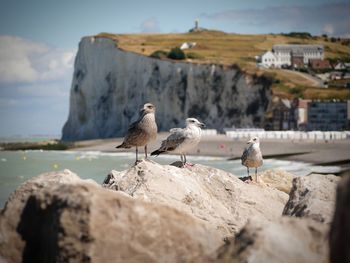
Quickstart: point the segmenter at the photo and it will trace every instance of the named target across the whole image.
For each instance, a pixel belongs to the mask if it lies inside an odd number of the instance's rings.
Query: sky
[[[101,32],[120,33],[172,33],[187,32],[194,24],[194,20],[198,19],[201,27],[229,32],[251,34],[274,33],[297,31],[309,32],[314,35],[326,34],[330,36],[350,37],[350,0],[343,1],[327,0],[245,0],[183,0],[171,1],[165,0],[129,1],[109,0],[104,1],[80,0],[0,0],[0,137],[41,135],[60,136],[62,127],[68,116],[70,87],[74,68],[74,61],[80,39],[84,36],[97,34]]]

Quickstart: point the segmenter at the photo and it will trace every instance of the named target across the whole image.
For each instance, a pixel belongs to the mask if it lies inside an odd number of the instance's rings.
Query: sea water
[[[127,169],[133,165],[135,160],[135,153],[106,153],[94,151],[89,152],[71,151],[46,151],[38,150],[36,151],[0,151],[0,209],[2,208],[11,192],[12,192],[21,184],[32,177],[47,172],[68,169],[79,175],[80,177],[85,179],[90,178],[101,184],[108,173],[112,170],[121,171]],[[187,156],[187,161],[193,163],[197,163],[218,168],[229,172],[236,176],[247,176],[246,167],[241,165],[240,160],[228,161],[227,158],[217,157],[193,156]],[[259,172],[273,168],[285,170],[297,175],[304,175],[310,173],[312,166],[305,163],[269,159],[264,161],[264,165],[259,170]],[[173,155],[163,155],[156,157],[151,157],[152,160],[162,164],[169,164],[180,160],[179,156]],[[144,158],[141,153],[138,158]],[[255,169],[251,169],[252,174]]]

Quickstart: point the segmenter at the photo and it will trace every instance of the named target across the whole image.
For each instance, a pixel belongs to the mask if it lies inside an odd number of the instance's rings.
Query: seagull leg
[[[256,183],[258,183],[258,176],[257,172],[257,168],[256,166],[255,171]]]
[[[248,175],[249,180],[252,181],[253,181],[253,180],[249,173],[249,167],[247,167]]]
[[[136,145],[136,156],[135,165],[139,164],[138,163],[138,148]]]
[[[185,166],[185,162],[184,161],[183,156],[181,153],[180,155],[182,166],[183,168]]]
[[[145,159],[148,159],[147,150],[147,146],[146,144],[144,148],[145,150]]]

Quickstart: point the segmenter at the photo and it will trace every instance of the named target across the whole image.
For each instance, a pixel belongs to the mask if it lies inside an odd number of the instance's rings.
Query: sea
[[[135,158],[135,153],[108,153],[96,151],[89,151],[85,152],[79,151],[55,151],[30,150],[26,151],[0,151],[0,209],[3,207],[10,194],[20,185],[30,178],[43,173],[68,169],[79,175],[82,179],[92,179],[101,184],[108,173],[112,170],[122,171],[129,168],[134,164]],[[218,168],[229,172],[238,177],[247,176],[246,167],[242,166],[239,160],[233,160],[229,161],[227,158],[202,156],[187,156],[188,162],[206,165]],[[310,164],[290,161],[271,159],[267,159],[259,170],[259,172],[269,169],[281,169],[292,173],[299,176],[303,176],[310,173],[317,167]],[[179,156],[173,155],[163,155],[156,157],[151,157],[152,160],[162,164],[169,164],[180,160]],[[252,168],[250,172],[255,172]],[[140,158],[144,156],[140,154]]]

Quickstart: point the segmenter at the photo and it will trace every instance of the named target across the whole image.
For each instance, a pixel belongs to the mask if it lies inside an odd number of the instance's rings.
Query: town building
[[[299,68],[304,66],[304,60],[303,56],[299,55],[297,56],[292,56],[291,59],[291,65],[295,68]]]
[[[338,63],[334,65],[334,69],[337,70],[343,70],[347,69],[346,64],[342,62],[338,62]]]
[[[181,50],[190,49],[195,47],[196,46],[196,42],[184,42],[180,47]]]
[[[348,107],[349,103],[345,101],[345,102],[340,101],[328,102],[324,102],[314,101],[308,103],[308,111],[307,126],[307,130],[332,131],[344,130],[348,128]]]
[[[309,62],[309,67],[315,70],[326,69],[332,68],[331,67],[329,60],[314,59],[310,59]]]
[[[257,60],[258,66],[270,68],[268,67],[275,67],[280,68],[286,66],[286,67],[293,66],[302,66],[306,65],[307,66],[310,60],[316,60],[314,59],[323,60],[324,58],[324,49],[323,45],[310,45],[288,44],[280,44],[278,45],[274,45],[271,51],[266,52],[260,56],[258,56]]]
[[[260,59],[260,63],[264,65],[266,67],[271,68],[271,67],[273,68],[277,66],[277,59],[273,52],[269,51],[268,51],[262,55]]]
[[[298,130],[304,131],[307,129],[308,115],[308,103],[312,100],[298,99],[297,104],[297,110],[296,108],[297,114],[297,124]]]
[[[265,130],[297,130],[297,120],[296,111],[297,107],[296,100],[291,101],[287,99],[283,99],[276,97],[274,97],[267,111],[266,115],[266,119]]]
[[[350,100],[346,101],[315,101],[303,99],[297,99],[291,100],[274,97],[267,110],[265,118],[266,122],[264,126],[265,130],[272,130],[279,131],[288,130],[311,131],[317,130],[318,131],[338,131],[345,130],[350,128]]]

